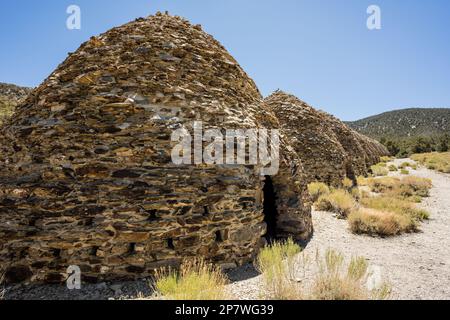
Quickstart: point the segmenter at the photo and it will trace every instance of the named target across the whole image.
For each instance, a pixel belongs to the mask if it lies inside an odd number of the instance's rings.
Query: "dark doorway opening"
[[[270,176],[266,176],[263,190],[264,194],[264,220],[267,225],[267,232],[265,236],[266,240],[270,242],[277,239],[277,221],[278,213],[276,205],[276,194],[274,189],[273,182]]]
[[[354,174],[353,168],[351,164],[347,164],[346,167],[346,174],[347,178],[351,180],[353,182],[353,186],[356,186],[357,184],[357,179],[355,173]]]

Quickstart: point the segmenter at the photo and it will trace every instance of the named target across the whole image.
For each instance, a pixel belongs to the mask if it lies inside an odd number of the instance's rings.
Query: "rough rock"
[[[216,263],[241,265],[252,260],[265,239],[268,213],[264,211],[264,178],[260,174],[260,167],[253,165],[174,165],[171,160],[173,129],[184,127],[191,132],[194,120],[203,122],[205,128],[278,128],[279,124],[274,114],[262,105],[262,98],[256,86],[230,54],[211,36],[181,18],[158,14],[147,19],[142,18],[92,38],[71,55],[24,101],[0,131],[0,257],[8,282],[60,282],[66,279],[67,266],[77,265],[81,268],[83,281],[144,278],[162,267],[177,267],[183,258],[202,256]],[[282,145],[279,174],[271,178],[276,206],[276,236],[307,240],[312,231],[309,197],[306,192],[306,182],[301,162],[282,131]]]
[[[379,143],[356,132],[332,115],[315,109],[296,97],[285,93],[280,90],[265,99],[264,103],[267,108],[275,113],[281,125],[282,130],[287,134],[289,144],[295,149],[301,159],[308,182],[319,181],[336,186],[340,185],[345,177],[355,180],[358,175],[367,175],[371,166],[379,162],[381,157],[390,153]]]

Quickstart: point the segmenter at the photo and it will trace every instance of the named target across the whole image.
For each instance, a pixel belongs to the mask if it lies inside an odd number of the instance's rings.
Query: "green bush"
[[[409,216],[419,221],[429,219],[429,214],[426,210],[417,208],[414,204],[408,201],[400,199],[397,197],[385,195],[377,197],[365,198],[361,199],[361,203],[364,207],[374,209],[379,211],[392,212]]]
[[[389,172],[388,171],[385,167],[378,165],[373,165],[375,166],[371,166],[371,170],[373,175],[376,176],[384,176],[388,175]]]
[[[398,139],[390,137],[382,137],[380,141],[389,151],[392,155],[398,158],[402,158],[409,157],[414,154],[428,153],[433,152],[445,152],[449,151],[450,143],[450,137],[447,133],[442,135],[440,135],[429,137],[421,137],[421,136],[405,138],[400,138]]]
[[[348,214],[357,207],[357,203],[353,196],[346,190],[339,189],[337,190],[333,190],[330,194],[321,196],[318,200],[316,204],[316,209],[320,211],[325,211],[332,212],[337,214],[341,217],[344,218],[348,216]]]
[[[258,255],[255,265],[258,271],[260,271],[263,277],[263,281],[265,288],[265,295],[275,300],[298,300],[301,296],[300,289],[293,280],[295,276],[295,258],[301,251],[301,247],[291,239],[284,242],[275,242],[270,245],[263,248]]]
[[[226,277],[219,268],[207,263],[202,259],[195,259],[183,263],[179,272],[168,270],[162,270],[157,273],[154,286],[157,297],[164,299],[177,300],[222,300],[226,298],[226,292],[225,287],[228,281]]]
[[[388,169],[389,169],[390,172],[397,172],[398,170],[398,168],[393,164],[391,165],[390,165]]]
[[[309,193],[310,194],[313,201],[314,202],[316,202],[320,196],[329,194],[330,193],[330,189],[329,188],[326,184],[319,182],[313,182],[308,185],[308,189]]]
[[[392,236],[407,232],[412,232],[417,230],[417,224],[415,219],[410,216],[393,212],[376,210],[372,209],[362,208],[361,209],[354,211],[349,215],[348,220],[351,231],[356,234],[362,234],[386,236]]]

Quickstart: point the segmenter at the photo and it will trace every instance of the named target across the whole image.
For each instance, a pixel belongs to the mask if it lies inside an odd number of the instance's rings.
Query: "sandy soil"
[[[348,229],[347,221],[335,219],[332,214],[325,212],[313,212],[315,231],[314,236],[303,252],[313,257],[318,250],[322,252],[328,248],[336,249],[348,257],[355,256],[364,256],[372,266],[381,271],[383,277],[390,281],[393,288],[392,299],[401,299],[425,300],[434,299],[450,299],[450,176],[423,168],[416,170],[410,170],[411,175],[432,179],[433,185],[430,198],[425,198],[421,205],[431,213],[430,220],[422,224],[420,233],[411,234],[390,238],[377,238],[366,236],[352,235]],[[231,284],[230,290],[241,298],[258,298],[257,292],[260,287],[261,278],[259,277]],[[394,161],[398,165],[405,161],[414,162],[408,159]],[[396,173],[391,175],[396,176],[401,174]]]
[[[354,256],[365,256],[370,264],[382,273],[383,277],[389,280],[393,288],[393,299],[412,299],[416,300],[431,299],[450,299],[450,176],[425,169],[420,167],[417,171],[410,170],[411,175],[429,178],[434,182],[430,198],[425,198],[421,206],[431,213],[430,220],[422,224],[420,233],[410,234],[392,238],[378,238],[354,235],[349,232],[346,220],[337,220],[332,214],[324,212],[313,212],[315,234],[304,251],[307,256],[314,257],[318,249],[321,253],[328,248],[335,249],[349,257]],[[104,283],[86,286],[80,291],[70,291],[62,286],[18,286],[7,289],[5,299],[107,299],[125,297],[131,298],[136,297],[139,292],[147,296],[150,292],[146,281],[110,284]],[[228,287],[231,295],[241,300],[261,298],[262,291],[261,278],[251,265],[248,265],[229,272],[229,277],[232,282]],[[308,282],[314,273],[314,270],[299,270],[298,278]],[[405,160],[395,160],[397,166]]]

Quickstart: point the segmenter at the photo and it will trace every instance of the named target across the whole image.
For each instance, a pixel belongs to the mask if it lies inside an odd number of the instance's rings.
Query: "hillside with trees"
[[[347,122],[348,125],[358,132],[378,140],[388,148],[392,155],[401,156],[407,156],[415,153],[434,152],[432,151],[444,152],[449,150],[450,140],[450,108],[435,108],[425,109],[415,108],[388,112],[353,122]]]

